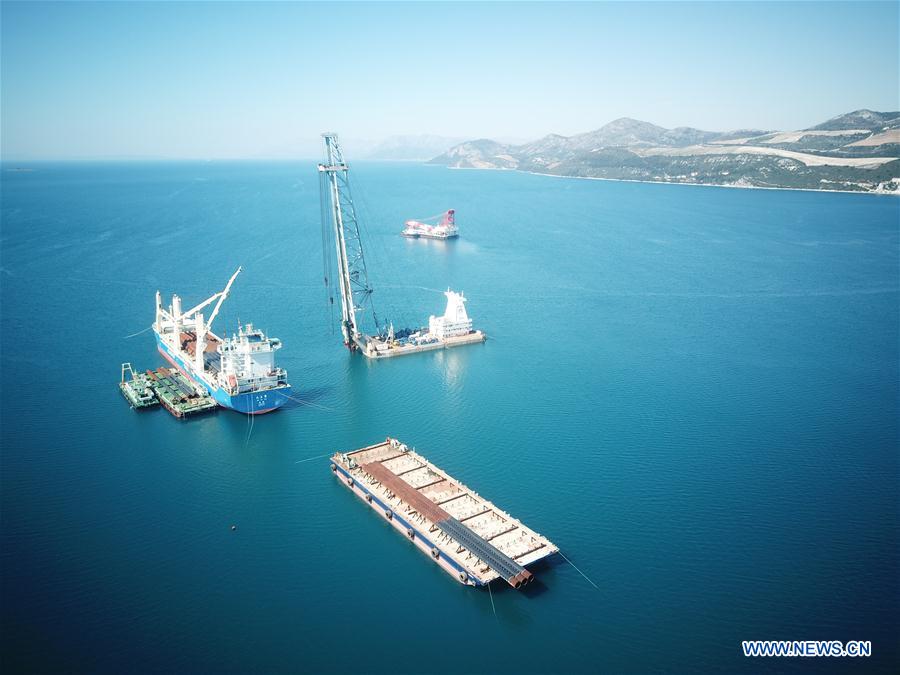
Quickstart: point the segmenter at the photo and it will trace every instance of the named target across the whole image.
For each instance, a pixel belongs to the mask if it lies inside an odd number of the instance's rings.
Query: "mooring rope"
[[[125,336],[121,339],[128,339],[134,337],[143,333],[151,329],[152,327],[152,323],[151,325],[142,330],[137,332],[130,335]]]
[[[379,288],[406,289],[417,289],[435,293],[438,294],[442,294],[446,291],[417,285],[393,284],[382,284]]]
[[[250,400],[250,404],[251,412],[248,416],[248,431],[247,438],[245,442],[245,449],[248,447],[251,436],[253,429],[254,424],[253,405],[253,400],[251,392]]]
[[[295,460],[295,464],[303,463],[315,460],[326,458],[331,456],[331,454],[324,454],[326,455],[315,456],[317,457],[312,457],[296,461]]]
[[[329,412],[333,412],[333,409],[314,403],[293,397],[287,394],[283,393],[281,395],[287,398],[300,404],[305,405],[323,410]]]
[[[592,585],[595,589],[600,590],[598,586],[586,575],[576,566],[559,550],[559,554],[583,577]]]
[[[497,617],[495,605],[493,600],[491,587],[490,582],[488,582],[488,586],[490,599],[492,607],[492,608],[495,618]]]

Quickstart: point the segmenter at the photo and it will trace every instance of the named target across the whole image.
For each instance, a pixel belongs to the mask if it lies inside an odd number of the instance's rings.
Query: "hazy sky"
[[[898,110],[898,3],[684,3],[306,3],[216,2],[186,3],[11,3],[2,1],[2,152],[5,159],[141,156],[210,158],[284,156],[305,152],[323,131],[336,130],[346,137],[375,139],[400,134],[531,139],[553,132],[566,135],[594,129],[617,117],[630,116],[666,126],[686,125],[715,130],[739,128],[796,129],[857,108]]]

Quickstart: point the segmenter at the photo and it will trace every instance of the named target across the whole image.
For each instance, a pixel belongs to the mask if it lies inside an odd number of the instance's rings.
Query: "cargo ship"
[[[291,386],[286,382],[287,372],[275,364],[275,352],[282,347],[280,339],[268,337],[250,323],[239,325],[237,334],[224,338],[212,333],[211,327],[236,277],[243,270],[239,267],[229,280],[225,288],[189,310],[182,311],[181,297],[173,295],[171,304],[167,309],[162,306],[160,291],[156,292],[156,317],[153,327],[158,349],[162,356],[196,385],[206,391],[220,406],[248,414],[263,414],[280,408],[290,397]],[[205,320],[201,310],[214,302],[216,303],[209,319]]]
[[[455,223],[455,210],[451,209],[444,213],[424,220],[438,220],[438,222],[433,224],[424,221],[412,220],[406,221],[404,230],[400,233],[405,237],[435,239],[443,240],[458,237],[459,235],[458,229]]]
[[[348,452],[337,452],[331,458],[331,470],[340,481],[436,564],[460,583],[471,586],[484,586],[500,579],[517,589],[531,582],[535,576],[526,567],[559,552],[558,547],[440,469],[398,439],[388,438],[383,442]]]

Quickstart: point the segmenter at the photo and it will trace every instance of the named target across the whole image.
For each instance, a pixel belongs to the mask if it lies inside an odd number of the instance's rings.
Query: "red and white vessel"
[[[455,223],[455,211],[451,209],[441,214],[421,221],[415,220],[406,221],[404,230],[400,233],[404,236],[412,238],[419,238],[438,239],[443,240],[459,236],[458,229]],[[430,223],[427,221],[439,221],[435,223]]]

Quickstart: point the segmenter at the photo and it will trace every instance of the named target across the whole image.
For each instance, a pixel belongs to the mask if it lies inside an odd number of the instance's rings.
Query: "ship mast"
[[[359,328],[356,315],[370,307],[377,332],[378,324],[371,298],[373,290],[369,284],[357,217],[349,185],[349,168],[344,160],[336,133],[327,133],[322,135],[325,143],[326,159],[324,164],[319,164],[318,169],[323,180],[320,184],[321,196],[331,207],[331,219],[338,263],[338,274],[342,311],[341,327],[345,345],[352,351],[361,348],[365,349],[366,336]],[[358,303],[354,302],[354,293]]]

